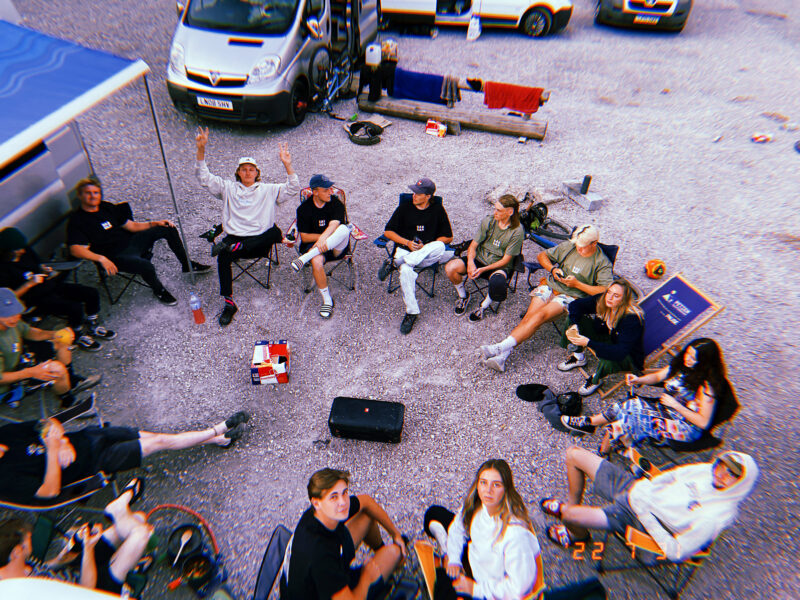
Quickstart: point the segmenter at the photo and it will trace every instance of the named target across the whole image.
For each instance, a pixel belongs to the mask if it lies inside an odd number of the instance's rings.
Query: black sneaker
[[[583,416],[575,417],[561,416],[561,422],[566,428],[581,434],[593,434],[597,430],[595,426],[591,425],[589,418]]]
[[[161,302],[166,305],[172,306],[177,304],[177,300],[167,289],[163,289],[159,292],[153,292],[154,296]]]
[[[230,324],[234,316],[238,310],[238,308],[236,305],[229,302],[226,302],[221,314],[218,319],[220,326],[224,327]]]
[[[474,311],[470,314],[468,318],[470,322],[477,322],[483,319],[484,311],[485,310],[483,307],[479,307]]]
[[[601,387],[601,382],[593,383],[591,377],[586,379],[586,382],[578,389],[578,393],[582,396],[587,396],[592,395],[595,391]]]
[[[76,339],[75,343],[80,349],[91,352],[95,352],[99,351],[103,346],[89,335],[82,335]]]
[[[457,298],[455,304],[454,311],[456,315],[463,315],[466,311],[469,304],[469,296],[463,298]]]
[[[196,273],[206,273],[210,271],[211,267],[208,265],[203,264],[193,261],[191,261],[192,270]],[[189,273],[189,268],[187,267],[182,269],[182,273]]]
[[[414,314],[406,314],[401,322],[400,331],[403,335],[406,335],[412,331],[413,327],[418,315]]]
[[[386,259],[379,269],[378,273],[378,277],[380,281],[385,281],[389,275],[392,269],[392,263],[391,259]]]
[[[89,325],[88,334],[95,338],[99,338],[101,339],[108,340],[112,339],[116,337],[116,332],[105,327],[100,325]]]

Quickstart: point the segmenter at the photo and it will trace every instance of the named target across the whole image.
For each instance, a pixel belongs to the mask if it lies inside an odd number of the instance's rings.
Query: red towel
[[[493,82],[489,81],[484,83],[484,103],[491,109],[506,108],[524,113],[536,113],[540,105],[540,97],[544,90],[543,88],[536,88],[505,83]]]

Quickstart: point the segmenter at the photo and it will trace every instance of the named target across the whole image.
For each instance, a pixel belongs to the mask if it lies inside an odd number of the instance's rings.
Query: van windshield
[[[287,31],[294,21],[299,0],[190,0],[185,21],[187,25],[199,28],[261,34],[281,34]]]

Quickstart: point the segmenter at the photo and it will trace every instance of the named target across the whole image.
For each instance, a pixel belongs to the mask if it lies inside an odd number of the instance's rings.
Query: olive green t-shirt
[[[566,241],[554,247],[547,250],[546,254],[553,263],[557,263],[562,270],[565,277],[572,275],[578,280],[587,285],[596,286],[596,285],[609,286],[613,281],[612,264],[598,246],[592,256],[588,257],[581,256],[572,242]],[[588,295],[580,290],[566,286],[556,280],[550,275],[547,280],[548,285],[554,292],[569,295],[575,297],[584,297]]]
[[[504,255],[515,256],[521,253],[524,237],[524,233],[521,225],[515,228],[509,227],[502,230],[496,220],[491,216],[487,216],[481,222],[476,238],[478,245],[475,258],[486,266],[502,259]],[[509,263],[503,270],[510,271],[513,265]]]
[[[28,334],[30,327],[27,323],[20,321],[15,327],[0,331],[0,373],[4,373],[14,371],[19,364],[19,360],[23,350],[22,340]],[[0,394],[3,394],[9,390],[9,385],[0,384]]]

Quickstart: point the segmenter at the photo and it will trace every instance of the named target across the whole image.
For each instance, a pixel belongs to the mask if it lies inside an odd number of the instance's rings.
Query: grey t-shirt
[[[607,287],[613,282],[612,264],[598,246],[592,256],[586,257],[581,256],[572,242],[567,241],[547,250],[546,254],[551,261],[558,264],[566,277],[571,275],[584,284],[592,286],[601,285]],[[557,281],[550,275],[547,280],[548,286],[557,293],[577,297],[584,297],[588,295],[577,288],[571,288]]]
[[[502,259],[504,255],[515,256],[521,253],[524,237],[524,233],[521,225],[515,228],[509,227],[502,230],[496,220],[491,216],[487,216],[481,222],[476,238],[478,245],[476,253],[476,259],[486,266]],[[512,267],[511,262],[503,269],[509,272]]]

